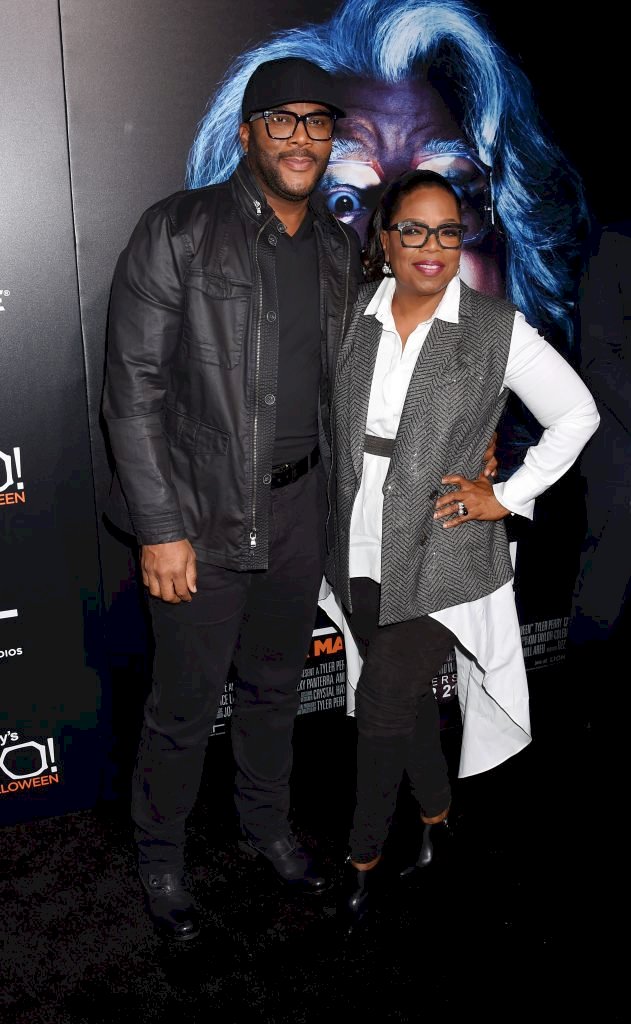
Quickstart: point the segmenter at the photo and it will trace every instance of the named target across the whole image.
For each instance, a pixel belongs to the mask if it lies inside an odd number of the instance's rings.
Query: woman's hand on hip
[[[485,521],[496,521],[508,515],[509,511],[495,497],[492,484],[488,477],[482,477],[472,480],[458,474],[442,477],[442,484],[453,485],[455,489],[437,499],[434,519],[441,520],[443,528],[453,528],[472,520]]]

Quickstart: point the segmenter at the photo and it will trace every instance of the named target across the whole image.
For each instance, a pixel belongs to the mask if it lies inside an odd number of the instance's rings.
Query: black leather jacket
[[[266,202],[244,160],[227,182],[197,190],[179,192],[153,205],[142,216],[116,266],[111,297],[106,378],[103,407],[116,468],[106,516],[117,526],[134,534],[141,545],[189,538],[199,559],[236,570],[266,569],[268,557],[270,479],[274,441],[278,351],[278,312],[275,271],[275,245],[283,226]],[[320,446],[326,463],[330,449],[328,396],[332,391],[337,354],[361,277],[358,237],[353,230],[336,221],[317,194],[311,198],[319,266],[323,369],[320,400]]]

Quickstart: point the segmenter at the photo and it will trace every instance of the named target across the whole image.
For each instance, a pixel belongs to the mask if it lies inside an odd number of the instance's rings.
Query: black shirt
[[[318,409],[321,362],[320,293],[316,242],[311,211],[307,212],[298,230],[293,236],[283,233],[278,236],[276,260],[276,274],[279,316],[279,357],[276,405],[276,435],[273,459],[273,465],[296,461],[311,451],[318,442]]]

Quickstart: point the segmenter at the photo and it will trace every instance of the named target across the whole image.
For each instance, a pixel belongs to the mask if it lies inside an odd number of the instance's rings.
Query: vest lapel
[[[362,316],[358,318],[356,339],[353,347],[352,372],[350,376],[350,437],[353,466],[357,477],[362,474],[364,440],[372,380],[382,331],[382,324],[373,316]]]

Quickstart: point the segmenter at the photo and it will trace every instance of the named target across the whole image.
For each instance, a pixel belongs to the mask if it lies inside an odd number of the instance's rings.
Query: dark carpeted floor
[[[621,947],[613,931],[616,921],[627,922],[618,905],[617,858],[611,853],[620,829],[616,812],[608,823],[609,793],[599,806],[593,792],[595,754],[592,730],[580,726],[565,729],[559,717],[551,721],[544,701],[534,710],[535,742],[518,756],[486,775],[456,782],[452,817],[455,835],[454,861],[448,869],[435,864],[424,877],[396,892],[361,936],[347,944],[337,935],[333,893],[319,899],[289,896],[263,868],[238,852],[231,803],[231,760],[227,736],[211,740],[200,799],[190,826],[189,862],[194,890],[204,910],[204,936],[184,949],[172,948],[153,933],[137,881],[125,802],[111,801],[97,809],[5,828],[2,835],[2,1018],[11,1024],[139,1024],[146,1022],[236,1022],[248,1020],[279,1024],[326,1021],[334,1017],[355,1022],[458,1020],[470,1015],[479,1021],[626,1020]],[[296,725],[293,815],[296,828],[337,871],[343,859],[352,804],[355,722],[343,714],[300,717]],[[457,728],[443,732],[445,750],[455,773],[460,739]],[[400,817],[409,811],[402,791]]]

